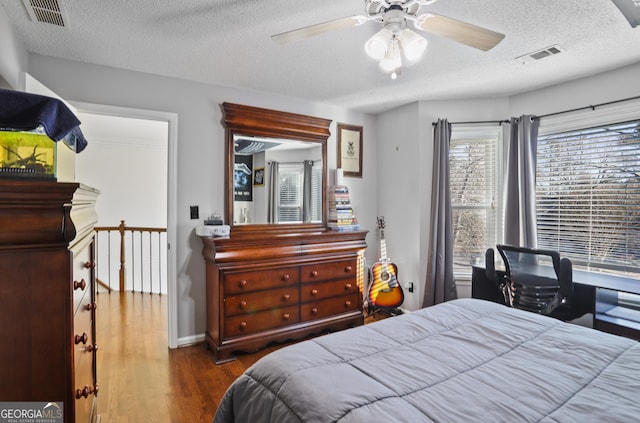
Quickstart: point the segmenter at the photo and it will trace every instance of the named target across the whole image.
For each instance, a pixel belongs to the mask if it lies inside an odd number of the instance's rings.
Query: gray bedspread
[[[235,422],[249,423],[266,422],[517,422],[640,422],[640,343],[631,340],[481,300],[460,299],[355,328],[327,335],[283,348],[264,357],[250,368],[230,386],[221,402],[214,418],[214,423]]]

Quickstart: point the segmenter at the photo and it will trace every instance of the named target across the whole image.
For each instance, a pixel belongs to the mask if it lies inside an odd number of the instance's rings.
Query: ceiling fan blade
[[[506,35],[485,28],[444,16],[435,14],[428,13],[418,17],[415,23],[416,27],[426,32],[430,33],[485,51],[489,50],[499,43]]]
[[[289,42],[314,36],[331,31],[359,25],[369,20],[361,16],[351,16],[305,27],[271,36],[272,40],[280,44],[284,44]]]
[[[629,22],[632,27],[634,28],[640,25],[640,2],[632,0],[612,0],[613,2],[618,8]]]

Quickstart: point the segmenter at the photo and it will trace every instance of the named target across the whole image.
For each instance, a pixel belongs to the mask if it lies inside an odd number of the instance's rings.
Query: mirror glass
[[[223,124],[226,129],[226,180],[225,222],[235,228],[248,231],[261,230],[276,230],[284,233],[291,230],[326,228],[327,200],[327,141],[330,135],[331,120],[305,115],[224,102],[222,106],[223,112]]]
[[[295,140],[241,135],[233,134],[234,153],[233,184],[233,225],[260,224],[269,224],[322,223],[323,156],[322,143]]]

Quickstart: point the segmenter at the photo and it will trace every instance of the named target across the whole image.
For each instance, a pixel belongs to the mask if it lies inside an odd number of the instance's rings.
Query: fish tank
[[[43,133],[0,130],[0,178],[20,178],[56,180],[56,165],[57,143]]]

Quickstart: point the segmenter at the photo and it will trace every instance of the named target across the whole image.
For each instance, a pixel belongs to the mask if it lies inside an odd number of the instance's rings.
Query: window
[[[302,221],[302,180],[303,176],[302,165],[281,165],[279,169],[279,180],[280,178],[279,192],[278,222],[298,222]]]
[[[484,254],[487,248],[495,246],[498,235],[497,226],[499,205],[496,198],[498,178],[497,159],[498,129],[478,128],[453,129],[449,155],[453,230],[454,274],[469,274],[471,264],[484,262]]]
[[[556,250],[571,259],[574,264],[615,271],[640,273],[640,120],[568,131],[538,137],[536,194],[537,200],[538,247]]]
[[[303,198],[303,190],[304,168],[302,163],[298,164],[282,164],[279,166],[280,190],[279,195],[278,222],[283,223],[287,223],[302,222]],[[321,194],[322,174],[322,164],[315,161],[312,168],[311,207],[310,213],[312,222],[318,222],[322,220],[322,198]]]

